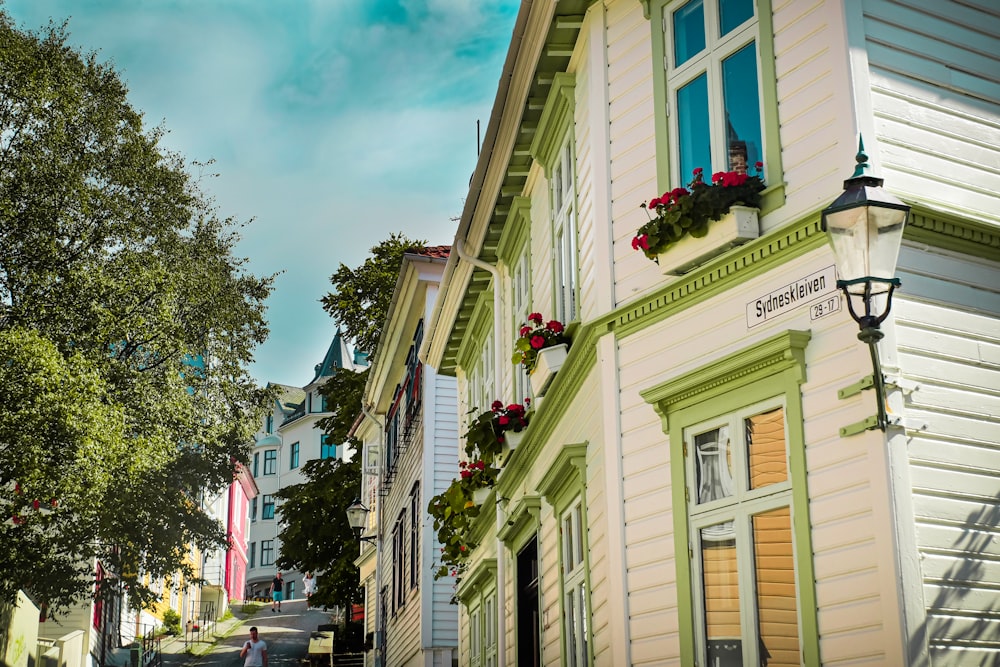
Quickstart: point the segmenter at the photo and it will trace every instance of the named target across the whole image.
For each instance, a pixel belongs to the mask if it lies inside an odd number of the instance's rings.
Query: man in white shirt
[[[245,643],[240,653],[240,658],[245,658],[244,667],[268,667],[267,643],[259,638],[258,633],[258,628],[255,626],[250,628],[250,640]]]

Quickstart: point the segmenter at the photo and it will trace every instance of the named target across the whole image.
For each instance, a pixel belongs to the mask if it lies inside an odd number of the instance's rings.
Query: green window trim
[[[538,484],[538,490],[549,504],[553,507],[557,526],[558,544],[559,599],[563,618],[566,614],[565,603],[567,597],[564,560],[565,552],[564,535],[561,529],[563,515],[579,500],[581,512],[581,527],[588,526],[586,494],[586,468],[587,442],[562,447]],[[585,607],[586,629],[587,664],[594,664],[593,650],[591,584],[589,550],[589,537],[584,529],[583,556],[583,580],[586,593]],[[569,664],[569,641],[563,631],[564,638],[561,655],[562,665]]]
[[[540,522],[541,498],[536,495],[526,495],[517,500],[509,512],[507,522],[499,532],[498,536],[508,549],[515,553],[533,536],[539,532]]]
[[[757,47],[759,56],[759,71],[762,114],[761,125],[766,176],[769,187],[764,191],[761,204],[761,215],[777,209],[785,203],[782,157],[780,142],[774,43],[774,33],[771,0],[756,0],[758,23]],[[653,86],[655,109],[664,110],[669,108],[666,74],[666,60],[664,31],[661,19],[664,7],[674,0],[641,0],[646,18],[650,20],[654,69]],[[668,115],[662,111],[654,116],[657,184],[660,192],[679,186],[686,186],[690,175],[682,175],[678,178],[672,178],[670,166],[670,151]]]
[[[575,74],[560,72],[555,74],[530,147],[530,154],[545,170],[546,178],[551,177],[551,169],[564,138],[572,123],[575,109]]]
[[[483,595],[496,586],[497,562],[496,558],[486,558],[477,563],[463,576],[456,590],[456,598],[466,606],[476,597]]]
[[[494,287],[491,279],[490,287],[480,293],[461,345],[456,356],[457,363],[461,367],[467,369],[473,368],[476,364],[479,352],[486,338],[493,334],[493,291]],[[490,407],[486,405],[483,409]]]
[[[522,253],[528,241],[530,234],[530,214],[531,202],[529,198],[521,196],[516,196],[511,200],[510,210],[507,216],[497,248],[497,257],[506,264],[511,265]]]
[[[819,664],[819,650],[815,584],[809,516],[802,406],[800,385],[806,381],[805,349],[811,337],[811,332],[789,330],[640,393],[661,417],[664,432],[669,436],[670,458],[671,462],[684,462],[683,433],[685,427],[779,396],[784,396],[789,443],[789,475],[792,482],[792,508],[802,656],[803,664]],[[692,665],[696,657],[693,579],[693,570],[688,545],[692,543],[688,520],[685,465],[671,465],[671,485],[672,507],[686,509],[673,512],[675,556],[677,568],[678,619],[682,662]]]

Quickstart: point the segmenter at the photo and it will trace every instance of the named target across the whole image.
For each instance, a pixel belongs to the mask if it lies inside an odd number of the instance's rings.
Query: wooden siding
[[[607,87],[608,109],[610,201],[615,285],[613,297],[616,305],[627,301],[656,283],[659,274],[656,265],[630,247],[636,230],[648,220],[638,205],[658,195],[655,159],[652,50],[650,39],[650,25],[637,2],[616,2],[609,5],[607,11]]]
[[[443,492],[458,473],[458,421],[456,409],[457,386],[454,378],[435,374],[427,367],[425,377],[433,377],[433,412],[424,414],[430,426],[428,446],[432,448],[430,470],[425,469],[422,494],[423,524],[422,531],[421,586],[431,591],[432,619],[424,619],[431,622],[431,647],[458,646],[458,609],[451,601],[453,593],[453,580],[447,576],[435,581],[430,573],[435,569],[440,549],[440,544],[433,529],[433,521],[427,513],[427,505],[432,497]]]
[[[748,330],[745,315],[746,303],[787,283],[790,276],[808,275],[830,264],[825,248],[796,259],[620,341],[622,435],[631,649],[633,665],[679,664],[678,615],[679,595],[689,599],[690,591],[677,591],[670,479],[670,453],[661,422],[638,392],[753,344],[757,340],[788,329],[810,330],[812,338],[806,352],[808,375],[802,391],[810,513],[812,525],[821,656],[824,664],[892,664],[900,657],[892,647],[898,644],[896,578],[891,567],[894,557],[884,484],[886,464],[878,436],[872,433],[842,439],[837,429],[867,417],[872,410],[870,394],[838,402],[837,390],[872,372],[867,352],[856,340],[854,322],[843,312],[812,321],[805,306]]]
[[[966,260],[953,256],[931,256],[912,248],[904,248],[900,261],[904,287],[893,308],[901,374],[912,389],[905,394],[904,413],[912,427],[926,426],[909,432],[907,445],[916,541],[922,578],[928,647],[933,665],[1000,665],[1000,511],[1000,263]],[[961,294],[970,288],[978,292],[978,309],[947,302],[948,292]],[[973,286],[967,285],[971,277],[985,279]]]
[[[960,212],[1000,224],[997,194],[1000,189],[1000,11],[995,3],[945,0],[864,0],[864,22],[873,112],[882,174],[889,188],[907,200],[928,202],[936,208]]]

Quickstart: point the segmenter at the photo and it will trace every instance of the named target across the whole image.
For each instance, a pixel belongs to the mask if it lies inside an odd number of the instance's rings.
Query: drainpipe
[[[494,366],[494,400],[501,396],[501,374],[502,363],[501,338],[502,332],[500,276],[499,271],[496,267],[466,253],[463,239],[456,239],[455,245],[459,258],[478,268],[486,270],[493,278]],[[498,599],[506,608],[505,581],[505,567],[504,546],[499,535],[506,522],[505,517],[498,498],[496,504],[496,523],[497,581]],[[506,666],[506,617],[505,610],[498,608],[496,616],[497,630],[497,665]]]
[[[377,496],[376,539],[375,599],[374,603],[375,611],[375,667],[382,667],[384,660],[381,649],[384,645],[381,592],[383,567],[382,568],[383,545],[382,535],[383,517],[383,505],[381,491],[381,487],[384,476],[384,431],[381,422],[372,415],[367,406],[362,403],[362,414],[378,428],[378,450],[379,454],[378,475],[376,487]]]

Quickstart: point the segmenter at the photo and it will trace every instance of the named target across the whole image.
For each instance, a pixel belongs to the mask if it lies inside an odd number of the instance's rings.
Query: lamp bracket
[[[875,430],[880,429],[879,420],[878,416],[873,415],[862,421],[840,428],[839,433],[841,437],[846,437],[858,434],[870,430]]]
[[[890,419],[891,425],[914,431],[923,431],[929,429],[929,423],[923,420],[899,416],[895,416]]]
[[[864,377],[860,380],[848,386],[838,390],[838,399],[842,400],[858,394],[862,391],[873,388],[874,386],[874,382],[873,375],[869,375]]]

